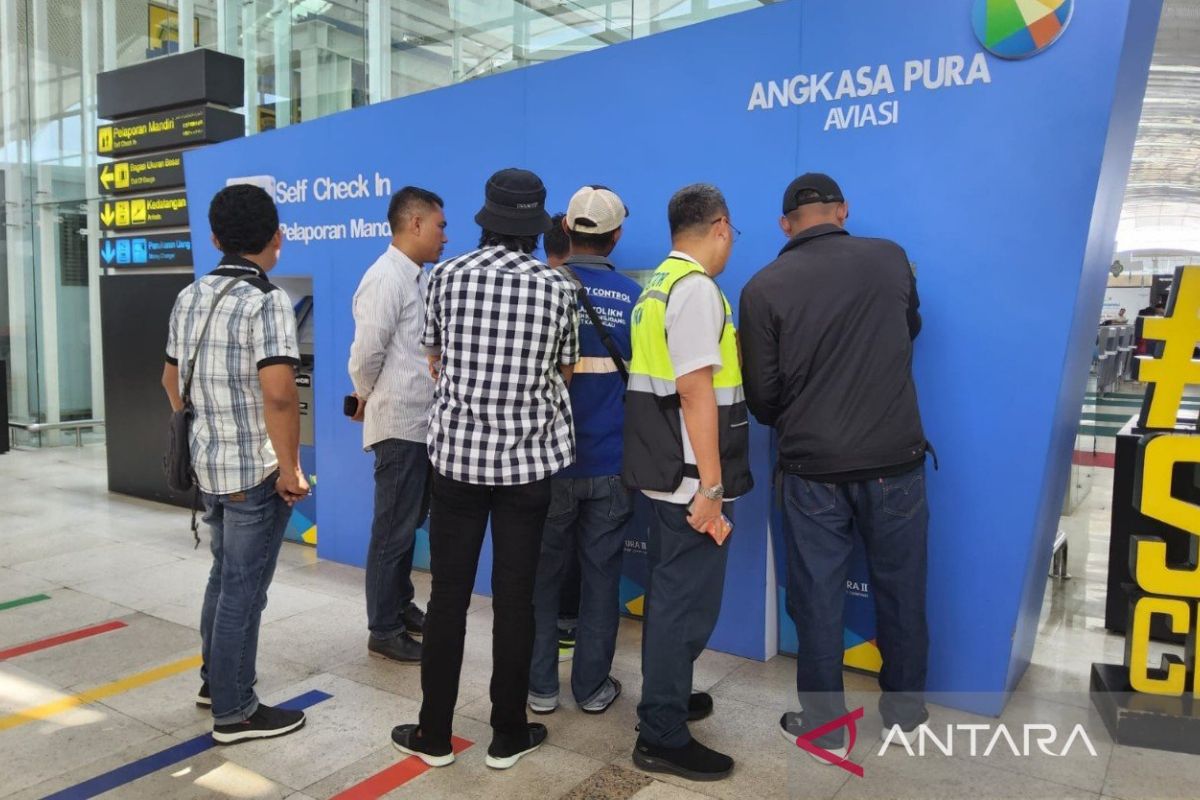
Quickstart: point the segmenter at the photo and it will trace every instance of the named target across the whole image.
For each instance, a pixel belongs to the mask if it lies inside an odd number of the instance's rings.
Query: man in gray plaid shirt
[[[214,740],[223,744],[287,734],[304,725],[304,713],[260,704],[254,690],[259,624],[292,506],[310,491],[299,466],[299,406],[294,374],[299,358],[294,312],[287,294],[269,282],[266,274],[278,261],[281,236],[278,215],[270,195],[257,186],[235,185],[221,190],[210,203],[209,218],[214,242],[225,255],[218,268],[185,288],[178,296],[170,320],[163,384],[174,411],[183,408],[183,387],[193,358],[191,397],[196,414],[191,426],[190,450],[211,534],[212,564],[201,615],[202,662],[198,705],[212,707]]]
[[[542,534],[550,500],[550,476],[574,460],[575,450],[567,382],[578,355],[577,322],[573,282],[531,255],[551,221],[544,208],[546,192],[541,180],[529,171],[508,168],[493,175],[486,184],[484,205],[475,218],[482,230],[479,249],[437,265],[430,278],[423,340],[436,381],[428,442],[433,474],[430,528],[432,588],[425,628],[422,664],[423,701],[418,724],[399,725],[392,732],[393,745],[435,767],[452,764],[451,727],[462,663],[467,611],[484,536],[490,517],[493,547],[493,675],[491,685],[493,739],[485,757],[488,767],[505,770],[546,741],[546,727],[528,723],[525,711],[534,629],[532,597]]]

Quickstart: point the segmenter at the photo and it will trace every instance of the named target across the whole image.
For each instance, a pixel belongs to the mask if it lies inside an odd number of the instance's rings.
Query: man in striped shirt
[[[424,633],[424,614],[415,603],[411,573],[416,530],[426,515],[429,461],[426,449],[429,410],[434,385],[420,341],[424,328],[427,275],[422,266],[439,260],[446,241],[442,199],[430,191],[406,186],[391,197],[387,216],[393,235],[390,246],[366,272],[353,298],[355,333],[348,367],[359,405],[354,419],[363,422],[363,447],[375,455],[374,517],[366,569],[366,591],[370,654],[404,663],[420,664],[422,645],[413,638]]]

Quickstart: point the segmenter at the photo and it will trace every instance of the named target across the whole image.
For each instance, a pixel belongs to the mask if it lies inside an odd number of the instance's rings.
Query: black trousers
[[[533,593],[543,530],[551,496],[550,478],[517,486],[488,486],[469,484],[447,478],[434,471],[430,515],[431,597],[426,619],[421,670],[423,700],[419,721],[423,736],[434,748],[449,748],[462,663],[467,613],[485,531],[490,516],[493,548],[493,670],[490,689],[492,704],[491,724],[497,738],[514,737],[520,743],[527,734],[526,704],[534,630]]]

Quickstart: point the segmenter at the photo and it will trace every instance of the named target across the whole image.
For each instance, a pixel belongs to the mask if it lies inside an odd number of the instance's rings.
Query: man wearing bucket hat
[[[583,713],[603,714],[622,692],[621,682],[610,675],[619,625],[619,589],[626,528],[633,511],[631,492],[621,482],[624,399],[628,361],[631,356],[629,328],[633,304],[641,290],[632,279],[617,272],[609,257],[619,241],[628,212],[620,197],[604,186],[583,186],[570,200],[563,227],[570,239],[571,253],[563,268],[578,284],[581,354],[570,389],[578,455],[575,463],[554,476],[549,514],[544,532],[535,592],[535,638],[529,690],[529,707],[536,714],[551,714],[559,705],[558,626],[560,591],[576,562],[580,565],[574,580],[581,586],[571,678],[571,693]]]
[[[550,500],[550,476],[575,461],[571,407],[566,384],[579,353],[574,285],[566,275],[531,256],[551,222],[544,209],[546,192],[542,181],[532,172],[511,168],[495,173],[486,184],[484,205],[475,218],[482,230],[479,248],[436,266],[430,276],[423,341],[436,382],[427,446],[433,469],[430,521],[431,596],[425,626],[422,662],[422,706],[418,724],[399,725],[391,732],[394,746],[434,767],[452,764],[451,728],[462,662],[467,612],[484,536],[490,518],[493,550],[493,673],[491,684],[493,738],[485,759],[489,768],[506,769],[543,744],[547,728],[527,722],[525,705],[534,630],[532,597],[543,529]]]

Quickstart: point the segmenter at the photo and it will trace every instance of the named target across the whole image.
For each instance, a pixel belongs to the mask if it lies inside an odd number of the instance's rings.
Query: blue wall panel
[[[781,190],[799,171],[821,170],[838,177],[851,203],[851,231],[897,239],[916,265],[926,325],[916,349],[915,370],[927,431],[941,458],[941,471],[930,475],[930,688],[971,709],[997,713],[1028,659],[1096,320],[1145,79],[1159,3],[1104,0],[1077,3],[1070,26],[1058,42],[1033,58],[1009,62],[983,53],[970,24],[975,0],[800,2],[796,0],[522,70],[358,110],[187,154],[189,205],[200,209],[230,177],[271,175],[278,181],[364,175],[427,186],[446,198],[451,254],[473,247],[483,182],[496,169],[514,164],[537,170],[548,183],[550,208],[559,209],[582,182],[602,182],[618,190],[633,211],[615,261],[629,269],[655,266],[669,248],[664,208],[671,193],[685,183],[710,180],[725,190],[741,236],[721,283],[736,307],[738,291],[784,244],[777,223]],[[348,307],[360,276],[386,244],[384,238],[286,243],[279,271],[314,276],[317,329],[316,385],[320,555],[358,565],[364,561],[371,502],[371,460],[360,451],[360,429],[339,416],[353,326]],[[764,637],[776,602],[767,556],[771,462],[766,431],[755,427],[755,491],[738,504],[725,603],[713,646],[760,658],[775,649]],[[877,76],[880,64],[889,66],[895,93],[749,110],[754,83],[832,72],[831,95],[843,69]],[[284,223],[308,225],[383,219],[387,198],[317,202],[281,204]],[[905,61],[955,57],[985,64],[988,79],[930,90],[920,82],[905,90]],[[895,101],[899,116],[892,125],[826,130],[831,111]],[[192,219],[198,264],[216,261],[203,219]]]

